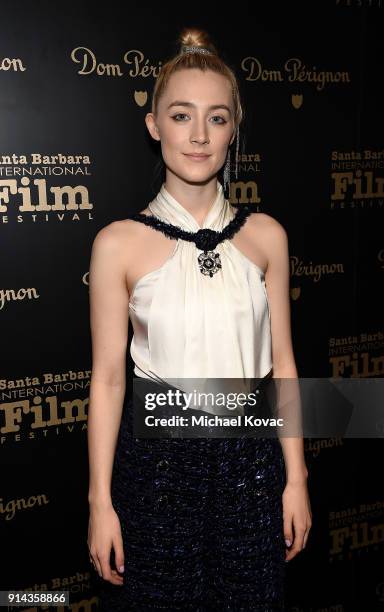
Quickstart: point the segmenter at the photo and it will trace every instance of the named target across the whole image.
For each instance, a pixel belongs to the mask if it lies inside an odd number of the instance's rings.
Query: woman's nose
[[[208,128],[204,122],[200,123],[196,123],[191,131],[191,142],[197,142],[201,144],[204,143],[209,142],[208,132]]]
[[[196,133],[191,137],[191,142],[196,142],[201,144],[205,143],[209,143],[209,139],[207,135],[204,133],[199,133],[197,136]]]

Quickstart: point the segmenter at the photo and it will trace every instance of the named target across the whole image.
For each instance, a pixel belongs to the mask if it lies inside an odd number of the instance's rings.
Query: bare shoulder
[[[258,243],[263,245],[263,248],[267,250],[269,255],[276,247],[284,248],[288,241],[287,233],[282,224],[269,214],[263,213],[252,213],[249,217],[249,221],[248,221],[251,231]]]
[[[281,234],[282,236],[285,232],[284,227],[275,218],[268,214],[259,212],[253,212],[249,217],[249,223],[255,228],[262,229],[266,232],[270,232],[275,235]]]
[[[121,235],[125,240],[128,234],[130,238],[141,237],[144,232],[148,230],[144,223],[131,219],[124,219],[112,223],[109,225],[115,225],[115,233]],[[150,209],[146,208],[138,212],[147,216],[151,215]]]
[[[272,216],[268,214],[256,212],[250,215],[247,220],[248,234],[255,250],[257,249],[262,255],[265,260],[267,271],[270,271],[272,267],[276,269],[278,267],[286,267],[288,257],[288,238],[287,233],[283,225]]]
[[[120,222],[112,222],[99,230],[94,238],[92,246],[90,262],[90,282],[91,286],[101,278],[104,284],[106,278],[116,277],[116,274],[123,276],[124,272],[123,261],[124,261],[123,246],[124,242],[123,239],[125,231]]]
[[[121,226],[119,226],[119,222],[115,221],[101,228],[97,233],[93,241],[92,250],[93,252],[97,251],[101,251],[115,252],[119,245],[121,238]]]
[[[126,252],[135,241],[135,239],[140,239],[142,235],[144,226],[143,224],[131,219],[122,219],[124,220],[113,221],[99,230],[94,239],[94,245],[105,250],[117,250]],[[146,212],[145,208],[141,213],[146,214],[150,214],[150,211]]]
[[[139,279],[150,271],[159,268],[174,248],[174,244],[169,239],[145,224],[129,218],[112,222],[101,229],[95,238],[92,254],[92,261],[103,261],[104,265],[108,265],[110,270],[116,270],[120,274],[124,276],[129,294]],[[141,213],[147,215],[153,214],[148,209],[142,209]]]

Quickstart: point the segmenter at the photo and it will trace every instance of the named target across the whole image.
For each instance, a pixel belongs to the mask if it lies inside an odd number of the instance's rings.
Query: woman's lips
[[[194,160],[199,161],[203,161],[207,159],[208,159],[209,155],[201,155],[185,154],[185,155]]]

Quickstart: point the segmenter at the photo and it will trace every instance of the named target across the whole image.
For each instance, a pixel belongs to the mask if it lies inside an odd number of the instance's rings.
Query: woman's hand
[[[284,535],[288,549],[286,552],[286,561],[290,560],[305,547],[312,523],[312,516],[307,485],[307,479],[296,482],[287,482],[286,486],[283,493],[283,509]]]
[[[91,561],[99,576],[115,585],[123,585],[123,576],[119,575],[124,572],[124,554],[120,522],[111,502],[107,504],[96,504],[90,506],[90,513],[87,542]],[[114,550],[116,569],[111,568],[110,561],[110,557],[112,546]]]

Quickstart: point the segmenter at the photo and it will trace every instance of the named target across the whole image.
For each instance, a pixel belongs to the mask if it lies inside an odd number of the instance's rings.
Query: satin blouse
[[[201,252],[194,243],[177,239],[172,255],[158,268],[142,276],[136,283],[132,291],[129,303],[129,310],[134,333],[131,342],[130,353],[134,362],[134,375],[161,381],[169,381],[182,387],[186,379],[228,378],[245,379],[262,378],[271,372],[272,364],[270,314],[263,270],[249,259],[227,239],[214,248],[220,255],[222,267],[211,277],[201,273],[197,258]],[[198,231],[200,227],[197,221],[166,189],[164,182],[157,195],[148,206],[152,215],[192,232]],[[222,185],[217,180],[217,195],[201,227],[220,231],[235,217],[235,210],[224,197]]]

